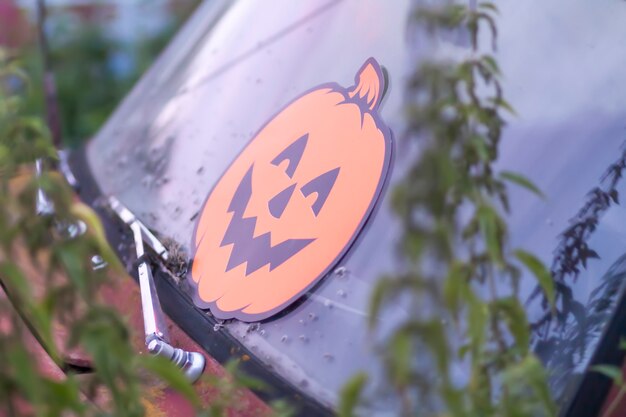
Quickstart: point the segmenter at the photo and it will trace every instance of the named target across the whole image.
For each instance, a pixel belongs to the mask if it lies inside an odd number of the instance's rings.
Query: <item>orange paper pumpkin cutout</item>
[[[196,288],[194,300],[198,306],[209,309],[220,319],[236,318],[246,322],[264,319],[282,310],[306,292],[336,264],[351,245],[368,218],[382,189],[391,159],[391,133],[377,114],[384,87],[384,77],[377,62],[371,57],[357,73],[355,85],[347,89],[333,83],[323,85],[307,92],[289,104],[262,128],[227,169],[208,196],[197,225],[193,243],[196,248],[191,274]]]

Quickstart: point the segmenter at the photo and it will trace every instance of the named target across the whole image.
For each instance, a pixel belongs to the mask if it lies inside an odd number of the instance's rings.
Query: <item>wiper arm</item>
[[[165,262],[169,260],[169,253],[163,244],[142,222],[138,220],[134,214],[127,208],[114,196],[109,196],[108,201],[109,205],[121,220],[128,225],[132,230],[132,223],[136,224],[142,237],[142,245],[144,240],[152,250]],[[137,246],[137,242],[135,239],[135,243]]]
[[[169,254],[166,248],[152,232],[128,209],[118,200],[111,195],[108,200],[109,205],[121,220],[130,227],[134,239],[138,264],[138,271],[145,335],[145,341],[148,351],[153,354],[166,357],[182,369],[189,380],[193,382],[197,380],[203,372],[205,364],[205,359],[203,355],[197,352],[190,352],[171,346],[164,314],[159,301],[150,264],[144,249],[144,241],[164,261],[168,260]]]

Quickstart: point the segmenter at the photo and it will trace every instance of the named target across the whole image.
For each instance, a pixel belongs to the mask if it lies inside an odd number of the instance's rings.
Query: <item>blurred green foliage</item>
[[[148,389],[156,384],[174,389],[182,394],[196,410],[196,415],[216,417],[232,415],[243,387],[258,386],[258,382],[238,373],[235,364],[228,365],[233,378],[203,377],[220,395],[208,409],[202,409],[198,394],[177,366],[162,357],[139,354],[131,342],[131,329],[114,308],[100,301],[98,295],[101,288],[111,283],[114,276],[123,277],[128,275],[107,242],[97,215],[89,207],[75,200],[73,192],[59,174],[44,170],[41,175],[34,175],[33,164],[38,159],[50,161],[56,158],[49,132],[41,117],[29,115],[26,110],[27,95],[35,88],[17,60],[0,48],[0,359],[0,416],[62,416],[143,416],[149,396]],[[88,379],[81,378],[68,367],[61,352],[78,349],[90,357]],[[36,196],[41,190],[54,202],[54,214],[36,215]],[[42,367],[41,357],[35,355],[40,343],[51,360],[52,368]],[[91,260],[94,255],[101,255],[109,266],[94,270]],[[276,404],[276,416],[292,415],[285,404]],[[80,221],[86,226],[86,233],[71,234],[70,229],[80,230]],[[67,329],[67,338],[58,336],[58,325]]]
[[[386,374],[386,384],[396,392],[401,416],[482,417],[523,417],[556,416],[557,409],[548,386],[548,374],[530,348],[531,329],[517,291],[523,268],[535,276],[547,300],[554,302],[554,284],[548,270],[533,254],[510,246],[505,214],[509,211],[508,186],[520,186],[541,197],[541,192],[528,180],[519,174],[495,169],[506,116],[515,113],[505,98],[495,52],[497,37],[497,7],[488,1],[462,5],[458,2],[437,2],[425,5],[419,2],[410,20],[410,33],[433,48],[420,57],[406,87],[408,129],[398,146],[414,153],[415,157],[402,182],[393,191],[393,204],[405,234],[398,248],[401,261],[398,273],[380,280],[371,300],[371,324],[374,332],[389,305],[401,305],[408,313],[408,318],[398,323],[390,334],[380,335],[379,350]],[[367,390],[363,375],[357,375],[345,388],[341,416],[360,415],[356,398]],[[465,53],[449,56],[437,42],[451,37],[466,40]],[[360,404],[367,410],[369,398],[362,398]]]
[[[151,64],[195,7],[198,1],[189,0],[186,7],[180,8],[176,14],[172,14],[168,23],[155,34],[145,36],[137,41],[122,42],[116,39],[105,25],[91,22],[64,23],[63,15],[56,16],[53,9],[47,19],[47,33],[50,50],[51,63],[56,82],[64,146],[69,147],[76,147],[92,136],[100,127],[137,80]],[[34,115],[44,115],[44,103],[42,79],[42,59],[37,45],[32,45],[20,51],[24,66],[32,78],[34,85],[33,91],[27,100],[26,111]]]
[[[28,415],[43,416],[101,416],[108,415],[141,416],[144,412],[141,396],[142,373],[147,369],[173,384],[186,383],[179,370],[172,364],[149,366],[156,358],[139,356],[133,349],[125,322],[112,308],[99,302],[97,290],[108,281],[108,272],[123,272],[122,268],[105,240],[95,214],[85,206],[75,201],[71,190],[57,174],[45,172],[40,176],[32,175],[32,164],[35,159],[49,160],[56,157],[48,131],[41,118],[27,115],[24,110],[24,96],[32,87],[16,60],[0,49],[0,283],[8,296],[0,296],[0,320],[3,324],[0,340],[0,410],[10,416]],[[91,357],[93,366],[90,382],[85,386],[70,372],[62,379],[43,372],[29,350],[34,344],[25,337],[31,330],[60,370],[65,367],[59,351],[79,347]],[[43,190],[54,202],[55,212],[53,216],[40,216],[35,213],[35,200],[38,190]],[[110,399],[105,411],[86,400],[85,395],[90,392],[106,392]],[[101,271],[93,271],[90,258],[95,254],[101,254],[111,267]],[[81,221],[90,226],[85,234],[70,237],[67,226]],[[55,323],[67,326],[69,333],[63,347],[54,335]],[[199,403],[190,385],[186,392],[194,404]]]

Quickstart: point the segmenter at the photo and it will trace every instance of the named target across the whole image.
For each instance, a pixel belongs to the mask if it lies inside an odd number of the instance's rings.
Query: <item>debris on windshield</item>
[[[253,323],[248,326],[246,330],[246,333],[249,333],[254,332],[259,330],[260,326],[260,324],[258,323]]]
[[[140,182],[145,188],[159,187],[170,181],[166,174],[173,144],[175,138],[170,136],[166,138],[162,144],[152,146],[147,152],[143,151],[136,154],[136,161],[142,168],[146,174],[143,177]]]
[[[347,273],[347,268],[344,266],[340,266],[334,270],[334,274],[338,276],[339,277],[344,277]]]
[[[224,320],[218,320],[217,323],[214,324],[213,329],[216,332],[224,328]]]
[[[177,284],[186,277],[188,269],[189,257],[180,243],[171,238],[167,237],[162,239],[162,242],[169,254],[168,260],[162,264],[163,265]]]

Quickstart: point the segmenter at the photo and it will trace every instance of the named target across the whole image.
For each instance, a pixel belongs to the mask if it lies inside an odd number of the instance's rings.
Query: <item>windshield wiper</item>
[[[166,248],[152,232],[127,208],[116,197],[110,196],[107,203],[116,214],[132,231],[136,250],[138,275],[140,288],[145,335],[145,341],[148,351],[153,354],[166,357],[182,369],[189,380],[193,382],[197,380],[203,372],[205,364],[205,359],[203,355],[197,352],[189,352],[171,345],[164,314],[161,307],[156,289],[149,259],[146,254],[144,247],[144,243],[149,246],[163,261],[169,260],[169,254]]]

